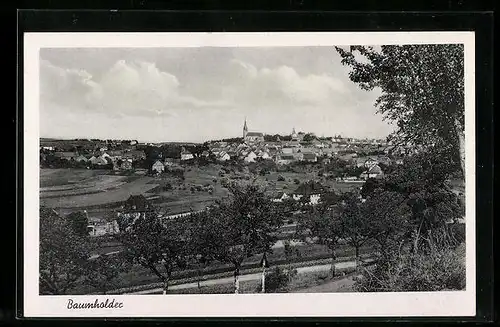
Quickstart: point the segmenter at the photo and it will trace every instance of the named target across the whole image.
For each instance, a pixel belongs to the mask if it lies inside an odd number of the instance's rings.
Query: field
[[[337,192],[343,192],[359,187],[359,184],[347,183],[341,183],[322,177],[318,177],[316,172],[278,172],[272,171],[265,175],[255,174],[250,173],[246,167],[239,170],[233,168],[226,169],[218,165],[211,165],[200,167],[184,167],[184,181],[174,176],[165,175],[154,177],[144,176],[136,174],[126,176],[116,175],[112,171],[106,170],[71,169],[40,169],[40,200],[42,205],[62,209],[81,210],[86,209],[94,212],[99,216],[105,215],[105,208],[110,208],[125,200],[131,195],[143,194],[151,199],[168,214],[175,214],[190,211],[202,210],[217,200],[228,196],[228,190],[223,186],[224,182],[244,180],[252,181],[262,186],[270,196],[274,196],[282,192],[292,193],[300,183],[314,179]],[[172,185],[169,189],[164,188],[166,184]]]
[[[143,194],[157,186],[157,184],[151,184],[154,178],[143,176],[120,176],[110,175],[109,171],[101,170],[69,169],[41,169],[40,178],[41,189],[40,190],[40,199],[41,205],[56,208],[70,208],[81,209],[99,206],[104,206],[126,200],[131,195]]]

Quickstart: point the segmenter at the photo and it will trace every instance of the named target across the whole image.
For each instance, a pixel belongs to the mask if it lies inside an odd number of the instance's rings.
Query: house
[[[80,155],[76,157],[75,160],[77,162],[88,162],[88,160],[84,155]]]
[[[70,161],[70,160],[74,160],[78,155],[77,153],[73,152],[55,152],[54,155],[57,158]]]
[[[102,156],[97,156],[99,157],[92,156],[89,160],[89,161],[92,165],[96,165],[100,166],[109,164],[109,161],[105,158]]]
[[[144,152],[139,150],[133,150],[129,151],[122,153],[122,159],[131,159],[134,161],[144,160],[146,157]]]
[[[245,156],[244,161],[248,163],[251,162],[255,162],[256,157],[257,159],[257,154],[256,156],[255,152],[251,151]]]
[[[285,154],[292,154],[294,152],[294,148],[287,146],[288,147],[283,147],[282,149],[282,153]]]
[[[175,165],[175,162],[173,158],[165,158],[164,163],[164,165],[165,167],[170,166],[168,167],[173,166]]]
[[[184,161],[193,159],[194,157],[192,153],[188,151],[183,148],[183,151],[181,151],[181,158],[180,156],[181,161]]]
[[[314,153],[303,153],[303,160],[309,162],[317,162],[317,155]]]
[[[151,171],[154,173],[159,174],[163,173],[163,172],[165,168],[164,164],[159,160],[157,160],[152,166]]]
[[[201,154],[201,156],[206,158],[209,157],[209,152],[206,150],[204,150]]]
[[[309,199],[308,203],[313,205],[318,204],[320,200],[322,195],[326,193],[326,189],[320,184],[314,181],[310,181],[302,184],[292,193],[293,200],[300,200],[304,198]]]
[[[280,165],[285,165],[293,162],[296,161],[295,157],[291,154],[282,154],[276,156],[276,163]]]
[[[231,159],[231,156],[226,152],[224,151],[222,151],[217,155],[216,159],[219,161],[227,161]]]
[[[264,151],[259,154],[259,158],[266,160],[271,158],[271,157],[267,151]]]
[[[299,151],[300,152],[293,153],[294,160],[299,161],[303,161],[304,159],[304,155],[303,153]]]
[[[367,170],[363,172],[360,176],[360,178],[367,180],[367,179],[372,178],[379,178],[383,177],[383,174],[382,170],[378,164],[372,166]]]
[[[274,202],[281,202],[285,200],[290,198],[291,197],[287,195],[287,194],[283,192],[283,193],[272,200]]]

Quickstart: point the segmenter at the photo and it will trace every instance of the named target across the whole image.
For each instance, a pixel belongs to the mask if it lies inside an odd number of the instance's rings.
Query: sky
[[[241,48],[200,47],[192,48],[46,48],[40,49],[40,136],[51,138],[135,139],[141,142],[201,142],[217,139],[242,136],[243,123],[246,118],[249,131],[287,135],[293,130],[314,133],[319,136],[331,136],[339,134],[345,137],[384,138],[393,130],[393,126],[384,121],[373,105],[380,91],[364,91],[348,79],[348,68],[341,65],[339,56],[333,47],[264,47]]]

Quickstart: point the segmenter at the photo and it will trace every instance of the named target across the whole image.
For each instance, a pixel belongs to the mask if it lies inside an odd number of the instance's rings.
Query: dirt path
[[[292,293],[329,293],[354,292],[353,287],[355,282],[354,280],[354,276],[349,276],[344,278],[328,282],[323,284],[301,289],[293,290]]]
[[[331,267],[330,263],[325,265],[318,265],[314,266],[304,267],[297,268],[297,273],[299,274],[311,272],[324,271],[328,271]],[[224,284],[232,283],[235,279],[232,277],[228,277],[226,278],[212,279],[200,282],[200,286],[208,286]],[[256,273],[252,274],[240,275],[240,282],[256,280],[260,280],[261,276],[261,273]],[[189,283],[170,286],[169,289],[172,290],[180,289],[197,288],[198,286],[197,282],[192,282],[194,283]],[[336,269],[343,269],[347,268],[354,267],[355,263],[354,261],[347,261],[345,262],[340,262],[336,264]],[[126,294],[146,294],[161,293],[163,288],[155,288],[153,289],[147,290],[128,293]]]

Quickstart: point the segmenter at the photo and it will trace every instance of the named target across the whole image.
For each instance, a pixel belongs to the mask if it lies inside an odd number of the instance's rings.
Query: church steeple
[[[246,119],[246,117],[245,117],[243,129],[243,138],[245,138],[247,134],[248,130]]]

